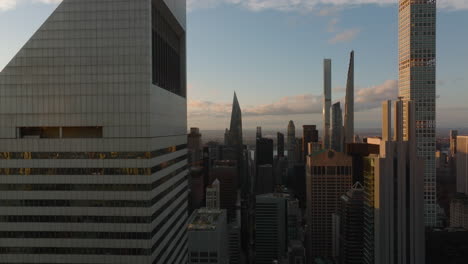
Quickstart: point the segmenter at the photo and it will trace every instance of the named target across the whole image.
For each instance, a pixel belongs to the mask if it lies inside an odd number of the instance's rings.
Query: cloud
[[[16,7],[17,1],[18,0],[0,0],[0,11],[4,11],[12,9]]]
[[[338,18],[334,18],[330,20],[327,26],[327,31],[331,33],[333,33],[337,31],[337,27],[336,27],[339,21],[339,19]]]
[[[345,42],[349,42],[355,39],[357,36],[361,31],[361,29],[357,28],[353,28],[351,29],[345,30],[337,34],[332,38],[327,41],[331,44],[335,44]]]
[[[312,114],[322,114],[322,96],[309,94],[303,95],[289,96],[283,97],[278,100],[271,103],[255,106],[242,107],[242,101],[241,104],[243,115],[245,117],[278,116]],[[395,80],[389,80],[379,85],[360,89],[355,92],[356,111],[364,111],[380,107],[382,101],[389,100],[395,100],[398,96],[398,82]],[[188,106],[189,118],[211,117],[215,118],[228,117],[230,116],[232,104],[206,101],[189,100]],[[345,101],[342,97],[340,101]]]
[[[362,5],[367,5],[371,4],[380,6],[393,5],[397,4],[399,0],[188,0],[187,3],[189,11],[202,8],[213,8],[220,4],[230,4],[239,6],[247,9],[253,11],[273,10],[284,11],[306,12],[317,11],[318,14],[324,16],[335,13],[342,8],[347,8]],[[438,0],[438,7],[443,9],[452,10],[468,10],[468,1],[464,0]]]
[[[359,110],[364,110],[376,108],[380,106],[382,101],[389,100],[395,100],[398,96],[398,80],[386,80],[383,84],[376,86],[361,89],[357,90],[355,96],[356,108],[359,112]]]
[[[57,4],[61,2],[63,0],[0,0],[0,12],[2,11],[6,11],[14,9],[21,3],[27,4],[28,3],[32,3],[51,4]]]

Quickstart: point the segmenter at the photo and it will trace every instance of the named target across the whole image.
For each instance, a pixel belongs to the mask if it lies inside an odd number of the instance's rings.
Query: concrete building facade
[[[0,92],[2,96],[0,106],[0,173],[2,193],[0,197],[0,263],[113,263],[187,263],[187,135],[186,78],[186,0],[152,0],[64,0],[0,73]]]
[[[323,109],[323,137],[322,135],[323,147],[324,149],[328,149],[330,146],[330,113],[332,94],[331,85],[332,87],[332,63],[331,59],[324,59],[324,86]]]

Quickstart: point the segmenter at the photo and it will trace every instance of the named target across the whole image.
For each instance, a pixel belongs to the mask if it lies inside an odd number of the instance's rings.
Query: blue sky
[[[244,114],[244,127],[249,128],[260,126],[267,128],[285,128],[289,120],[294,120],[297,127],[306,124],[321,124],[322,61],[325,57],[333,59],[333,101],[342,100],[350,51],[355,49],[356,63],[356,98],[357,102],[356,127],[371,128],[379,127],[379,101],[396,98],[397,90],[397,14],[396,0],[188,0],[188,76],[189,98],[189,125],[207,129],[222,129],[228,125],[230,108],[233,92],[236,91]],[[468,127],[467,117],[468,81],[468,0],[439,0],[437,35],[438,88],[438,122],[440,127]],[[3,37],[0,43],[0,70],[7,63],[53,10],[59,1],[49,0],[0,0],[0,33]]]

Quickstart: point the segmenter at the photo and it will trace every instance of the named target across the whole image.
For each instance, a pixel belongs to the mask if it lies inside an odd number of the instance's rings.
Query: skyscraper
[[[284,139],[284,134],[283,134],[279,132],[277,134],[277,156],[280,157],[284,157],[285,144]]]
[[[436,0],[427,0],[417,1],[399,0],[399,95],[406,101],[411,100],[414,102],[416,110],[416,136],[418,155],[425,160],[424,178],[425,216],[425,223],[429,226],[433,226],[437,223],[436,178],[436,166],[435,161],[436,141],[435,137],[436,125]],[[408,128],[404,126],[404,137],[406,137]]]
[[[165,0],[161,1],[139,0],[99,1],[64,0],[0,74],[0,90],[3,102],[0,107],[0,119],[16,121],[0,122],[2,154],[0,158],[1,196],[0,201],[1,263],[169,263],[187,263],[187,142],[186,89],[186,43],[185,38],[186,0]]]
[[[302,146],[302,154],[301,159],[304,163],[306,159],[305,157],[309,154],[308,151],[308,144],[314,142],[318,142],[318,130],[316,129],[316,125],[303,125],[303,129]]]
[[[307,206],[306,213],[308,228],[307,232],[308,238],[308,254],[313,259],[317,257],[328,258],[332,258],[332,215],[336,213],[340,204],[339,198],[349,190],[352,186],[352,157],[342,153],[331,150],[325,150],[308,156],[306,174],[306,186]]]
[[[195,165],[202,160],[202,143],[201,136],[199,128],[193,128],[195,127],[191,128],[190,127],[190,132],[188,135],[188,144],[189,160],[189,164],[191,165]]]
[[[364,225],[364,263],[368,264],[375,263],[388,264],[392,263],[411,264],[424,264],[424,228],[423,175],[424,161],[417,154],[415,137],[414,108],[411,101],[403,102],[398,100],[395,104],[395,127],[400,128],[393,140],[390,138],[391,124],[391,111],[391,105],[389,101],[383,104],[384,114],[382,129],[387,130],[382,132],[384,136],[380,145],[380,154],[365,158],[364,181],[365,204]],[[409,127],[406,139],[400,136],[403,132],[402,127]],[[404,115],[402,108],[409,109]],[[399,124],[403,121],[406,125]]]
[[[256,136],[257,140],[258,138],[262,138],[262,129],[259,125],[256,129]]]
[[[287,132],[287,140],[288,168],[293,168],[296,163],[296,152],[295,150],[297,146],[296,147],[295,127],[294,122],[291,120],[288,125]]]
[[[344,151],[343,144],[343,121],[342,112],[340,104],[340,102],[336,102],[338,103],[333,104],[332,111],[332,128],[331,139],[331,143],[330,148],[338,152],[342,152]]]
[[[457,163],[457,192],[462,193],[468,196],[468,136],[457,136],[457,150],[456,155]]]
[[[327,150],[330,146],[330,118],[331,96],[332,98],[331,89],[332,82],[331,77],[332,73],[331,72],[332,63],[331,59],[324,59],[324,81],[323,114],[323,148]]]
[[[450,130],[450,153],[449,157],[454,158],[457,152],[457,141],[458,131],[456,130]]]
[[[229,134],[227,145],[234,147],[240,152],[242,149],[243,142],[242,123],[242,114],[240,106],[237,97],[236,93],[234,93],[232,108],[230,125]]]
[[[287,197],[282,194],[270,193],[271,194],[256,195],[255,228],[255,250],[256,248],[255,264],[272,264],[274,259],[280,261],[285,257],[287,248]]]
[[[344,128],[344,144],[349,143],[354,143],[354,51],[352,51],[350,55],[350,59],[349,66],[347,82],[346,87],[345,107]]]
[[[260,165],[267,165],[265,164],[273,165],[273,148],[274,150],[273,143],[273,139],[265,138],[257,138],[256,141],[256,148],[255,157],[257,166]]]

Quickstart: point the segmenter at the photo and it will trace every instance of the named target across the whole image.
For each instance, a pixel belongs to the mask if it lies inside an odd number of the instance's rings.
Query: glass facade
[[[399,5],[399,95],[405,100],[411,100],[415,103],[416,125],[416,137],[419,156],[424,158],[425,166],[424,192],[425,204],[425,222],[427,226],[433,226],[437,224],[436,183],[436,166],[435,162],[436,140],[435,136],[436,126],[436,0],[400,0]],[[408,138],[407,120],[404,120],[404,137]],[[407,112],[406,107],[403,112]]]

